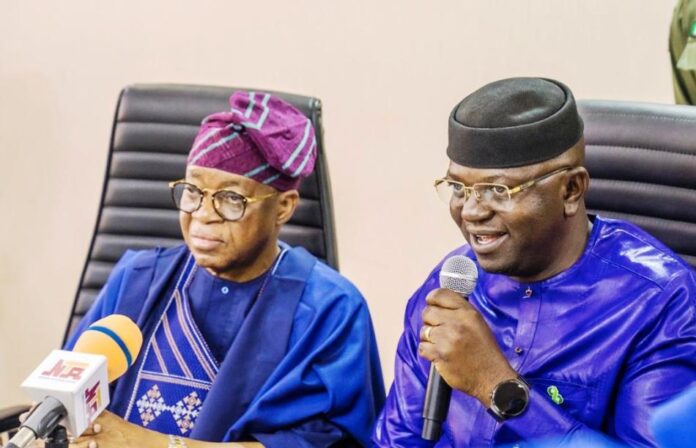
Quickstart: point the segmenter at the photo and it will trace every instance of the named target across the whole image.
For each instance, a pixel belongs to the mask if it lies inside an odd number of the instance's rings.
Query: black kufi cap
[[[529,165],[547,160],[559,155],[577,143],[583,135],[583,122],[578,113],[574,97],[568,87],[557,81],[539,78],[510,78],[491,83],[470,94],[455,107],[449,118],[449,141],[447,152],[448,157],[457,164],[475,168],[503,168]]]

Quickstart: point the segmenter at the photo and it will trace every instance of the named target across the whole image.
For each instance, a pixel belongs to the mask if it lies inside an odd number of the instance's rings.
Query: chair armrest
[[[29,405],[19,405],[6,408],[0,409],[0,434],[18,428],[20,424],[19,421],[19,416],[23,413],[29,411],[30,407]]]

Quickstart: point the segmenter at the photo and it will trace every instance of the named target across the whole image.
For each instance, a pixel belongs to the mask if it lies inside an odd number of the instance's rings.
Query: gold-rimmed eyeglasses
[[[477,201],[488,207],[499,209],[509,206],[513,195],[529,188],[549,177],[569,170],[573,167],[565,166],[552,171],[513,187],[502,184],[494,183],[478,183],[468,186],[461,182],[446,178],[436,179],[434,185],[440,199],[448,205],[453,201],[460,201],[464,202],[470,198],[473,193]]]
[[[172,199],[177,209],[183,212],[190,214],[198,210],[202,205],[204,197],[207,193],[211,195],[214,210],[223,219],[227,221],[237,221],[243,217],[248,204],[264,200],[276,195],[277,191],[264,195],[252,197],[245,196],[230,189],[225,189],[215,190],[204,188],[200,188],[195,185],[184,180],[177,180],[169,183]]]

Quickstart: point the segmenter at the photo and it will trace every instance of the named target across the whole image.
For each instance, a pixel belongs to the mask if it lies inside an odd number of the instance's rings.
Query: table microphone
[[[136,324],[128,317],[121,315],[111,315],[93,323],[78,339],[72,351],[53,350],[22,384],[22,388],[38,403],[5,448],[24,448],[30,446],[34,440],[47,437],[62,422],[74,437],[80,436],[109,404],[109,383],[124,374],[136,359],[142,345],[142,334]]]

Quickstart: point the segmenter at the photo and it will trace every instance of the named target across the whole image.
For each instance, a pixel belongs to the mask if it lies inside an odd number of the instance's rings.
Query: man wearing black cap
[[[454,392],[438,447],[486,446],[552,437],[563,441],[616,439],[632,445],[654,445],[647,423],[652,409],[696,381],[696,278],[688,265],[660,242],[630,223],[588,215],[583,200],[590,178],[584,166],[583,124],[569,88],[556,81],[534,78],[514,78],[488,84],[461,101],[450,115],[448,156],[451,162],[445,177],[436,181],[436,188],[449,206],[451,216],[469,243],[450,253],[474,258],[479,273],[476,288],[465,301],[455,292],[439,288],[440,263],[407,304],[405,326],[397,351],[394,383],[372,439],[382,447],[434,446],[421,438],[423,406],[431,361]]]

